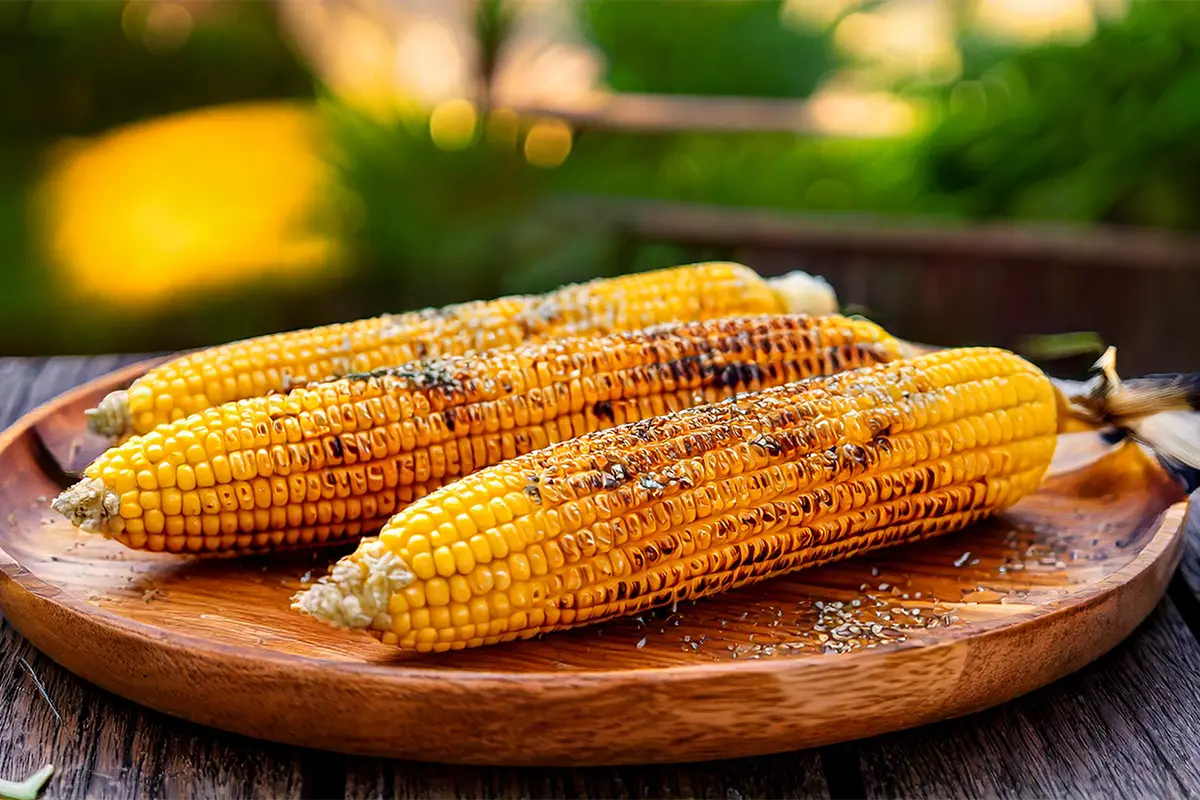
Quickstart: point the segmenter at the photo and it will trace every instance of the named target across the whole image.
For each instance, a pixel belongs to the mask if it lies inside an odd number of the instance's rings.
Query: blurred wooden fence
[[[1102,229],[1075,230],[1035,225],[964,225],[925,219],[908,224],[864,218],[797,216],[756,211],[657,203],[580,203],[593,218],[602,217],[637,241],[678,243],[694,258],[724,257],[747,263],[768,276],[799,269],[824,276],[835,286],[843,303],[862,307],[863,312],[903,337],[933,344],[993,344],[1016,349],[1027,335],[1091,330],[1119,348],[1121,372],[1128,375],[1157,371],[1200,371],[1200,340],[1193,325],[1200,323],[1200,237],[1172,235],[1155,231]]]
[[[1200,339],[1191,326],[1200,320],[1200,236],[1174,235],[1158,231],[1102,228],[1076,229],[1030,223],[974,225],[925,218],[908,222],[870,217],[795,215],[754,210],[635,201],[608,202],[590,198],[570,198],[561,209],[589,221],[605,220],[635,241],[682,244],[694,259],[727,258],[747,263],[766,276],[798,269],[824,276],[835,286],[841,300],[906,338],[933,344],[992,344],[1018,349],[1028,336],[1087,331],[1118,347],[1120,370],[1128,375],[1159,371],[1200,371]],[[638,131],[780,131],[819,136],[811,101],[599,93],[567,107],[521,109],[568,119],[575,127]]]
[[[791,99],[621,93],[597,91],[569,100],[551,104],[519,103],[513,107],[519,114],[532,117],[541,116],[563,119],[576,128],[641,133],[684,132],[780,132],[816,135],[821,132],[815,122],[811,103],[804,99]]]
[[[727,133],[788,133],[815,136],[835,135],[839,138],[890,138],[909,132],[915,123],[914,108],[909,102],[881,93],[844,91],[811,98],[766,98],[731,96],[705,96],[595,91],[574,98],[548,103],[518,102],[512,106],[520,115],[532,117],[543,116],[566,120],[576,129],[611,130],[632,133],[665,133],[688,132]]]

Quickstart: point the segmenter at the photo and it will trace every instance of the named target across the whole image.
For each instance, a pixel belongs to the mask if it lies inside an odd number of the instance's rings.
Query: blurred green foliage
[[[420,130],[396,135],[361,121],[352,129],[340,128],[345,184],[359,197],[366,216],[356,244],[391,297],[402,296],[417,305],[513,291],[538,291],[572,280],[721,254],[689,252],[669,244],[632,241],[584,205],[570,213],[578,198],[645,199],[820,212],[856,212],[975,219],[1010,217],[1196,228],[1200,189],[1194,180],[1200,143],[1196,42],[1200,42],[1200,4],[1148,3],[1136,5],[1128,20],[1105,24],[1093,40],[1080,46],[1050,45],[1021,50],[979,38],[964,37],[965,75],[955,84],[918,90],[938,113],[928,133],[901,140],[854,140],[760,133],[639,134],[587,129],[578,133],[571,155],[561,167],[547,173],[526,166],[512,149],[500,150],[481,141],[464,153],[441,153]],[[610,61],[609,83],[622,90],[724,92],[767,95],[805,92],[812,85],[783,83],[770,47],[799,49],[773,38],[799,35],[778,26],[778,4],[592,0],[580,8]],[[692,70],[671,66],[706,43],[706,59],[691,59]],[[395,188],[423,186],[419,197]],[[697,10],[698,17],[684,21],[683,10]],[[776,33],[750,35],[756,26]]]
[[[781,24],[782,0],[759,0],[755,2],[714,2],[707,0],[585,0],[578,5],[586,29],[607,60],[606,82],[617,91],[681,94],[804,97],[811,93],[820,79],[838,64],[831,40],[824,32],[798,29]]]
[[[1193,230],[1200,227],[1200,22],[1200,4],[1187,2],[1134,2],[1127,18],[1102,25],[1094,37],[1080,46],[1042,46],[1002,57],[1005,52],[968,42],[968,79],[943,93],[945,115],[918,151],[929,206],[971,217],[1001,217],[1129,224]]]
[[[636,241],[592,199],[644,199],[845,212],[862,207],[904,214],[916,200],[911,145],[897,142],[799,138],[785,134],[637,134],[591,131],[579,135],[568,161],[555,170],[534,169],[513,146],[499,146],[482,135],[464,151],[445,152],[435,147],[424,126],[383,126],[333,106],[329,118],[334,126],[340,181],[349,194],[338,201],[352,217],[342,226],[351,232],[352,249],[360,255],[358,287],[385,311],[397,307],[395,298],[403,298],[405,307],[430,305],[513,292],[540,292],[567,282],[661,266],[690,259],[725,257],[728,253],[687,251],[671,244]]]
[[[571,158],[557,171],[555,188],[610,196],[791,210],[909,212],[920,197],[911,142],[904,140],[813,139],[784,133],[698,133],[638,134],[588,130],[579,136]]]
[[[65,138],[100,133],[115,126],[195,107],[263,98],[313,97],[315,80],[281,37],[271,4],[256,2],[215,3],[193,21],[186,40],[177,47],[154,51],[141,39],[152,4],[105,1],[7,0],[0,3],[0,246],[3,250],[4,291],[0,293],[0,354],[181,348],[294,324],[297,317],[322,314],[317,298],[283,294],[278,305],[257,301],[266,287],[242,287],[238,297],[183,298],[140,317],[96,307],[63,296],[29,233],[35,229],[30,199],[47,151]]]
[[[332,103],[325,108],[334,148],[330,155],[347,194],[334,202],[342,208],[354,251],[358,254],[363,293],[386,301],[383,310],[398,307],[397,298],[411,298],[407,305],[434,305],[481,296],[495,296],[511,277],[512,268],[535,260],[539,237],[538,220],[530,211],[547,175],[529,166],[515,149],[494,147],[480,135],[466,148],[447,152],[434,145],[427,126],[418,122],[384,125]]]
[[[1196,230],[1200,219],[1200,3],[1142,2],[1081,46],[1051,45],[1020,50],[976,36],[963,36],[964,75],[950,86],[896,86],[929,102],[935,119],[928,131],[900,140],[854,140],[771,133],[640,134],[590,129],[578,132],[567,161],[551,171],[529,166],[517,143],[497,144],[481,129],[470,147],[450,152],[436,148],[424,123],[375,123],[329,100],[321,101],[340,187],[326,199],[352,254],[354,267],[316,292],[281,286],[240,287],[232,296],[183,299],[135,318],[67,304],[51,297],[51,277],[28,243],[25,192],[38,172],[32,148],[180,109],[255,98],[311,96],[315,82],[279,36],[270,4],[254,2],[216,3],[213,18],[199,18],[184,46],[155,55],[122,27],[122,3],[14,0],[0,4],[0,244],[5,250],[6,291],[0,294],[0,351],[14,352],[177,348],[334,320],[512,292],[539,291],[570,281],[730,254],[636,240],[595,210],[595,198],[660,200],[804,211],[1111,222]],[[608,59],[607,82],[619,91],[804,98],[838,62],[829,34],[782,26],[778,0],[742,3],[701,0],[589,0],[577,4],[585,29]],[[501,3],[489,0],[481,6],[484,75],[490,71],[507,22]]]
[[[5,0],[0,3],[0,135],[7,139],[92,134],[119,124],[206,105],[262,98],[313,96],[313,79],[280,36],[271,4],[255,2],[215,3],[193,22],[185,43],[166,52],[151,52],[137,34],[144,29],[152,2],[130,6],[120,2],[36,0]]]
[[[427,127],[418,123],[383,125],[333,103],[325,108],[333,143],[329,158],[336,167],[343,191],[332,203],[342,211],[341,226],[357,258],[355,288],[372,313],[517,293],[545,291],[567,282],[657,267],[683,257],[681,249],[637,246],[603,219],[592,216],[581,219],[561,190],[575,188],[574,172],[565,167],[550,171],[531,166],[511,141],[501,144],[485,135],[486,118],[472,144],[460,150],[443,151],[433,143]],[[610,149],[607,161],[590,166],[581,180],[585,184],[621,153]]]

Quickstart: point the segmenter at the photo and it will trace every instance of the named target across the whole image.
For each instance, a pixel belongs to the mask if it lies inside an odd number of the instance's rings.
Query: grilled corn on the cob
[[[702,320],[742,314],[787,313],[832,313],[837,310],[833,292],[823,281],[800,272],[766,281],[746,266],[715,261],[570,285],[541,296],[515,296],[393,315],[246,340],[189,354],[155,367],[126,390],[113,393],[88,413],[89,428],[103,435],[121,437],[129,433],[146,434],[156,426],[229,401],[260,396],[303,382],[404,364],[428,356],[455,355],[565,336],[595,335],[637,329],[664,322]]]
[[[323,542],[379,529],[394,512],[460,475],[580,434],[769,386],[900,357],[902,345],[873,323],[841,317],[768,316],[660,326],[646,331],[566,341],[425,362],[296,388],[288,393],[230,403],[169,424],[112,448],[85,470],[86,479],[54,500],[54,507],[85,529],[106,532],[132,548],[178,552],[263,550]]]
[[[333,567],[331,575],[296,597],[293,607],[334,625],[368,630],[385,642],[418,651],[442,651],[524,638],[706,595],[871,549],[952,531],[1009,505],[1038,486],[1055,450],[1057,427],[1056,393],[1049,379],[1025,360],[1000,349],[960,349],[816,378],[595,433],[552,446],[477,472],[415,502]]]

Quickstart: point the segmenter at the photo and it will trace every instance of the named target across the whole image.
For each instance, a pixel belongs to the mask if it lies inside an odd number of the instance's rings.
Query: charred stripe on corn
[[[460,475],[581,434],[766,387],[900,357],[902,345],[873,323],[841,317],[769,316],[660,326],[646,331],[536,345],[473,356],[428,361],[293,389],[289,394],[250,399],[213,408],[112,448],[85,470],[87,479],[58,497],[53,506],[82,528],[109,533],[130,547],[177,552],[236,551],[303,545],[379,529],[392,513]]]
[[[706,595],[874,548],[951,531],[1007,506],[1037,487],[1056,447],[1056,397],[1049,379],[1027,362],[1002,350],[968,348],[801,382],[584,436],[477,472],[418,501],[391,520],[379,535],[339,562],[329,577],[297,596],[294,607],[337,626],[368,629],[384,642],[419,651],[441,651],[528,637]]]
[[[662,322],[703,320],[735,315],[773,313],[834,313],[837,304],[831,289],[821,280],[800,272],[768,281],[738,263],[713,262],[568,285],[546,295],[506,297],[255,338],[189,354],[152,369],[128,389],[111,394],[87,414],[90,429],[103,435],[120,437],[129,433],[146,434],[158,425],[228,402],[285,390],[298,383],[403,364],[429,356],[456,355],[567,336],[597,335],[638,329]]]

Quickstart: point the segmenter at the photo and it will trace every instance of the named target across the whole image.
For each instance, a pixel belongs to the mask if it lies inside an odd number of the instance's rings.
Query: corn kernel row
[[[110,449],[84,472],[88,481],[115,496],[116,510],[89,526],[109,533],[131,547],[182,552],[260,549],[316,543],[378,529],[393,513],[453,478],[580,434],[807,377],[900,357],[900,344],[870,322],[837,317],[770,316],[671,325],[595,339],[575,339],[466,357],[427,361],[295,388],[291,392],[222,405],[170,424]],[[57,507],[86,526],[91,518],[66,495]]]
[[[1057,431],[1056,397],[1048,379],[1028,363],[1004,350],[958,350],[821,377],[584,436],[482,470],[420,499],[391,519],[382,532],[336,565],[332,575],[297,598],[296,607],[334,624],[368,629],[384,642],[419,651],[438,651],[483,645],[598,621],[716,592],[881,546],[958,529],[1013,502],[1037,487],[1054,451]]]
[[[797,294],[794,287],[816,282],[801,273],[767,282],[745,266],[717,261],[566,286],[544,295],[504,297],[254,338],[185,355],[150,370],[128,389],[111,395],[89,413],[89,425],[95,432],[119,438],[131,433],[147,434],[157,426],[224,403],[285,390],[298,383],[404,364],[428,356],[455,355],[563,337],[606,334],[665,322],[702,320],[740,314],[830,312],[835,310],[831,291]]]

